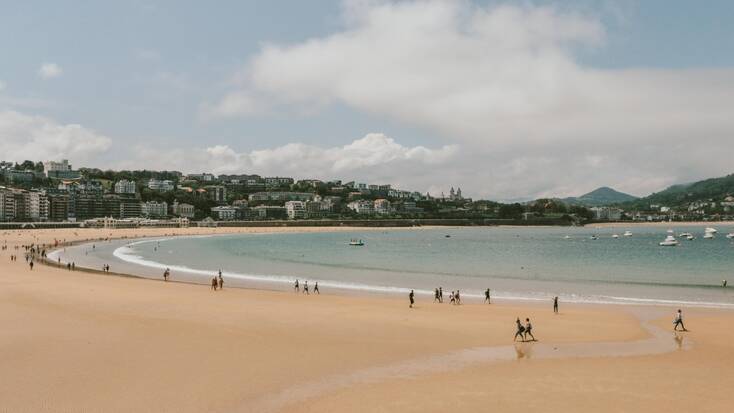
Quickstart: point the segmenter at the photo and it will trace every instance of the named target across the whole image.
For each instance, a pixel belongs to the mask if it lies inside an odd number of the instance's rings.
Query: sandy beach
[[[191,228],[118,230],[69,229],[2,232],[0,242],[9,246],[0,256],[0,412],[65,412],[69,411],[140,412],[361,412],[506,411],[629,412],[672,411],[731,412],[731,389],[734,384],[734,333],[726,327],[734,325],[734,313],[711,309],[685,309],[687,333],[673,334],[671,322],[675,308],[561,304],[560,315],[553,314],[551,304],[525,303],[442,305],[421,298],[411,310],[405,297],[381,297],[329,294],[307,296],[286,292],[226,288],[215,293],[206,286],[99,274],[38,265],[31,271],[15,245],[89,239],[238,232],[303,231],[336,231],[340,228]],[[514,321],[516,317],[531,317],[538,343],[513,344]],[[17,263],[9,261],[11,253],[19,256]]]

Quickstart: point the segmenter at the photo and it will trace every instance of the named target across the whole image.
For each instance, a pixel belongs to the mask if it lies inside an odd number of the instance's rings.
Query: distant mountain
[[[571,197],[562,199],[563,202],[574,205],[597,206],[603,206],[628,202],[639,199],[637,197],[624,193],[620,192],[608,187],[600,187],[600,188],[578,197]]]
[[[645,208],[655,204],[663,206],[673,207],[686,204],[697,201],[720,201],[728,196],[734,195],[734,173],[726,176],[717,178],[712,178],[688,184],[684,184],[674,185],[664,190],[630,202],[630,206]]]

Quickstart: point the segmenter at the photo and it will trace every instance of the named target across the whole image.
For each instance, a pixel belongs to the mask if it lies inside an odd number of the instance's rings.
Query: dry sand
[[[0,243],[7,239],[9,250],[0,252],[0,412],[261,412],[382,412],[485,411],[654,412],[663,411],[732,412],[734,313],[701,309],[686,311],[689,332],[675,337],[671,331],[672,309],[562,304],[560,315],[553,315],[549,305],[508,304],[448,306],[419,300],[415,309],[409,309],[405,298],[330,295],[306,296],[291,293],[237,289],[214,292],[204,286],[76,272],[38,265],[31,271],[18,250],[19,262],[10,263],[14,245],[106,237],[110,230],[1,231]],[[539,342],[512,346],[515,316],[531,316]],[[114,237],[209,232],[213,229],[114,230]],[[302,229],[216,229],[215,232],[295,230]],[[637,315],[648,316],[659,329],[647,330]]]

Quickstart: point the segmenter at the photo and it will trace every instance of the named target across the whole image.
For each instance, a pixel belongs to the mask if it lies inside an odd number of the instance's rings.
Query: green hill
[[[563,202],[574,205],[599,206],[618,204],[633,201],[637,199],[637,197],[624,193],[620,192],[608,187],[602,187],[581,196],[561,199]]]
[[[713,200],[714,201],[721,201],[726,197],[734,194],[734,173],[726,176],[717,178],[712,178],[692,183],[686,184],[674,185],[664,190],[636,200],[628,204],[632,206],[640,208],[646,208],[653,204],[672,207],[684,205],[692,202]]]

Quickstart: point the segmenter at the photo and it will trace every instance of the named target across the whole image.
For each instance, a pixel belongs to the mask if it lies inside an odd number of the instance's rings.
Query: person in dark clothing
[[[485,302],[491,304],[490,291],[490,290],[488,287],[485,292]]]
[[[439,287],[439,303],[443,303],[443,294],[442,287]]]
[[[678,309],[676,316],[673,322],[674,326],[674,330],[678,331],[677,330],[679,325],[680,327],[681,325],[682,331],[687,331],[683,323],[683,320],[682,313],[681,309]]]
[[[299,287],[299,281],[298,278],[295,282],[294,286],[294,290],[296,293],[299,292],[300,288]]]
[[[558,298],[559,297],[555,296],[553,302],[553,309],[554,313],[558,314]]]
[[[218,283],[217,278],[216,276],[212,278],[211,283],[211,289],[215,291],[216,291],[218,287]]]
[[[409,308],[413,308],[414,302],[414,290],[411,290],[411,292],[409,294],[410,305]]]
[[[516,320],[517,330],[513,341],[516,341],[519,336],[523,342],[524,341],[525,341],[524,337],[524,333],[525,329],[520,320],[519,317]]]
[[[319,294],[320,296],[319,285],[318,287],[318,282],[315,282],[314,289],[314,293]]]
[[[436,302],[440,302],[439,290],[437,287],[435,290],[434,300],[434,304]]]

